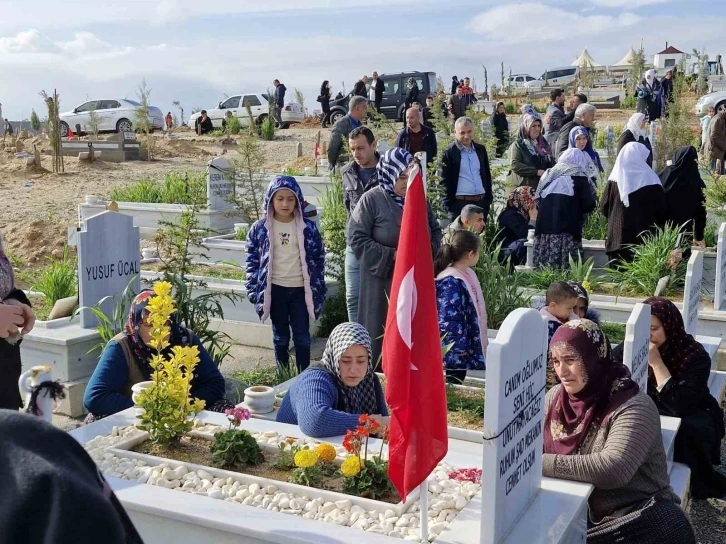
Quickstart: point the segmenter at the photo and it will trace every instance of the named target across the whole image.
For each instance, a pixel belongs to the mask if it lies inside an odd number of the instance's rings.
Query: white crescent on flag
[[[416,286],[414,276],[414,267],[411,267],[401,282],[396,303],[396,310],[397,324],[400,336],[408,348],[412,348],[411,330],[413,318],[416,311],[417,297]],[[412,363],[411,365],[412,370],[418,370]]]

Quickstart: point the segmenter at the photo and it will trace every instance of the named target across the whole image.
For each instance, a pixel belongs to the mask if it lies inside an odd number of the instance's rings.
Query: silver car
[[[99,132],[133,132],[134,128],[133,123],[137,115],[137,109],[143,106],[134,100],[124,99],[111,99],[107,100],[91,100],[80,105],[73,110],[59,114],[61,137],[67,137],[70,131],[76,133],[78,124],[82,133],[92,132],[91,121],[91,115],[94,110],[97,118]],[[151,106],[147,109],[152,130],[162,130],[164,126],[164,115],[159,108]]]
[[[700,116],[705,115],[708,113],[709,108],[713,107],[717,113],[726,109],[726,91],[719,91],[707,94],[701,97],[697,102],[695,108],[696,114]]]

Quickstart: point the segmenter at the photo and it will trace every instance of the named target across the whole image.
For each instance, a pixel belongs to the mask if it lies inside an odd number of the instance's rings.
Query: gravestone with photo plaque
[[[650,341],[651,307],[647,304],[637,303],[626,324],[625,339],[623,345],[623,363],[630,370],[632,379],[637,383],[641,391],[647,392],[649,351]]]
[[[533,309],[520,308],[509,314],[504,321],[494,341],[490,343],[487,352],[486,402],[485,406],[482,489],[481,543],[486,544],[499,543],[516,523],[540,490],[542,478],[543,427],[548,338],[547,326],[541,315]]]
[[[722,311],[726,310],[726,300],[723,299],[726,297],[726,221],[719,226],[717,241],[717,250],[715,278],[714,310],[718,311]]]
[[[695,337],[697,333],[698,319],[698,312],[701,295],[701,286],[703,275],[703,251],[698,251],[694,250],[688,262],[685,281],[682,313],[686,332]]]
[[[100,308],[106,316],[111,316],[114,307],[127,287],[131,284],[131,290],[138,293],[140,289],[140,239],[139,228],[133,226],[133,217],[112,211],[106,211],[85,219],[83,229],[77,233],[79,301],[80,307],[90,308],[102,301]],[[90,309],[81,310],[81,328],[92,329],[97,327],[98,319]]]
[[[207,190],[208,208],[212,211],[227,211],[235,208],[231,201],[234,195],[235,187],[234,183],[230,180],[230,165],[229,160],[225,157],[217,157],[209,161],[207,171]]]

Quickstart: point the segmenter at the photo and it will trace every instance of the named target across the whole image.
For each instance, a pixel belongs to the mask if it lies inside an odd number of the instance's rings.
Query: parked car
[[[207,115],[211,118],[214,128],[222,128],[224,118],[227,112],[231,112],[233,116],[238,117],[241,125],[249,126],[249,114],[245,105],[250,104],[250,109],[255,123],[261,124],[268,115],[269,109],[269,98],[267,93],[242,93],[230,97],[219,103],[217,108],[207,109]],[[284,107],[281,113],[283,127],[287,128],[291,124],[302,122],[304,118],[304,109],[302,105],[290,101]],[[189,126],[193,128],[196,120],[201,114],[197,112],[192,114],[189,120]]]
[[[696,104],[695,109],[696,114],[700,116],[707,114],[710,107],[714,107],[717,112],[726,109],[726,91],[717,91],[705,95],[700,98],[699,99]]]
[[[437,86],[435,72],[415,72],[408,72],[385,74],[378,75],[384,84],[383,96],[381,106],[381,111],[388,119],[402,121],[405,114],[405,99],[408,92],[407,81],[412,76],[419,87],[420,104],[425,106],[425,96],[429,94],[435,94]],[[330,102],[331,120],[333,124],[348,113],[349,102],[352,95],[352,91],[345,96]]]
[[[558,86],[562,87],[567,84],[575,80],[579,74],[579,68],[570,66],[568,67],[556,68],[548,70],[542,74],[539,79],[526,82],[524,87],[528,89],[540,89],[546,86]]]
[[[76,132],[76,125],[80,125],[82,133],[87,133],[91,131],[90,123],[91,119],[91,112],[95,109],[98,122],[98,132],[134,132],[133,121],[137,115],[136,111],[143,105],[133,100],[125,99],[112,99],[110,100],[93,100],[85,102],[71,111],[59,114],[61,137],[67,137],[69,130]],[[151,124],[152,130],[161,130],[164,126],[164,115],[159,108],[152,106],[148,108],[149,120]]]
[[[528,74],[515,74],[505,78],[505,87],[520,88],[525,87],[526,82],[535,81],[535,78]]]

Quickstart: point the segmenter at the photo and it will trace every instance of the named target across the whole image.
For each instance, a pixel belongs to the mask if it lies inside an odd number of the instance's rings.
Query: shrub
[[[40,291],[45,299],[51,307],[59,300],[65,298],[73,296],[77,293],[76,259],[70,256],[69,248],[66,244],[63,249],[62,257],[58,260],[51,258],[48,259],[49,263],[40,273],[36,284],[34,290]]]
[[[258,363],[253,370],[249,370],[236,372],[233,377],[237,380],[248,385],[260,385],[273,387],[287,381],[297,375],[297,367],[294,365],[290,365],[286,368],[281,368],[269,367],[261,368]]]
[[[219,467],[245,466],[249,464],[258,464],[264,461],[264,457],[258,443],[248,431],[238,429],[242,422],[250,418],[250,411],[240,406],[224,411],[231,425],[228,430],[215,434],[215,439],[211,447],[211,451],[214,464]]]
[[[275,123],[268,115],[263,121],[260,128],[262,140],[270,141],[274,139],[276,130]]]
[[[240,241],[246,241],[249,232],[249,228],[248,227],[244,227],[239,229],[235,232],[235,240]]]
[[[345,264],[346,240],[345,234],[347,219],[347,213],[343,201],[343,188],[340,176],[331,175],[331,184],[321,197],[321,204],[323,211],[320,222],[321,233],[326,250],[326,273],[337,281],[339,286],[336,294],[325,301],[321,317],[321,326],[317,335],[325,338],[339,324],[348,320],[345,298]]]
[[[604,240],[607,234],[608,223],[607,222],[607,218],[597,211],[594,212],[587,215],[585,223],[583,227],[582,236],[584,240]]]
[[[631,110],[637,108],[637,97],[632,94],[625,97],[621,102],[621,109],[626,109]]]
[[[614,346],[624,341],[625,333],[625,328],[627,326],[623,323],[609,322],[601,322],[600,327],[603,332],[608,338],[612,346]]]
[[[512,102],[506,102],[505,105],[505,113],[511,115],[511,114],[515,114],[517,112],[517,108],[515,104]]]
[[[238,135],[241,130],[241,125],[238,117],[234,116],[227,120],[226,131],[229,134],[234,135]]]
[[[204,172],[191,173],[185,172],[166,172],[161,182],[153,179],[143,178],[128,186],[119,188],[113,188],[110,193],[110,199],[119,202],[134,202],[168,204],[179,204],[192,205],[200,199],[199,195],[206,195],[206,176]]]
[[[720,224],[715,222],[711,220],[708,220],[705,227],[704,236],[704,242],[707,247],[715,247],[717,243],[718,232]]]

